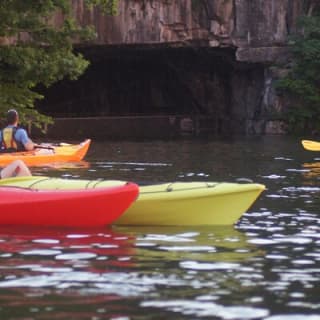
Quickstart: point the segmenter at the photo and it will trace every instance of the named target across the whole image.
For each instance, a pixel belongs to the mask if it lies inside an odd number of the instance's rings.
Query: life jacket
[[[2,143],[1,152],[5,152],[6,153],[10,152],[25,151],[23,144],[15,139],[15,135],[18,129],[20,128],[16,127],[7,127],[2,130]]]

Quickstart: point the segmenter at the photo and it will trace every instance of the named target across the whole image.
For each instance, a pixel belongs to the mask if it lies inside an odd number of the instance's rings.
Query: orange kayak
[[[2,167],[7,165],[13,161],[18,159],[22,160],[29,166],[34,166],[52,163],[57,162],[68,162],[81,161],[85,156],[89,148],[91,141],[92,140],[88,139],[79,144],[62,144],[57,146],[49,145],[41,145],[36,149],[31,151],[8,153],[0,153],[0,166]]]

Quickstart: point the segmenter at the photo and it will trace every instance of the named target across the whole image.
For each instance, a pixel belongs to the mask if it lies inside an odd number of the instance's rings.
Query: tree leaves
[[[277,82],[277,88],[280,93],[286,96],[291,103],[286,114],[289,125],[289,129],[293,132],[301,134],[308,132],[320,132],[320,15],[310,17],[304,16],[299,22],[300,32],[296,35],[292,37],[289,43],[293,57],[292,66],[288,75]]]
[[[26,122],[32,120],[36,126],[53,121],[48,117],[40,114],[34,107],[35,101],[44,98],[36,90],[40,85],[48,87],[64,78],[75,80],[85,71],[89,64],[82,55],[74,52],[72,43],[76,40],[81,41],[94,39],[95,33],[92,26],[82,27],[74,20],[70,0],[30,0],[26,1],[16,0],[0,0],[0,112],[6,111],[10,108],[15,108],[19,110],[22,121]],[[117,6],[117,0],[83,0],[92,9],[97,6],[106,13],[115,14]],[[61,24],[53,24],[54,18],[57,13],[63,14],[64,19]]]

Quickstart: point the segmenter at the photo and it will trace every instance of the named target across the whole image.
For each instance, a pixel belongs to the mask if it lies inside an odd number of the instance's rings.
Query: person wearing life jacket
[[[0,179],[8,178],[12,177],[25,176],[30,176],[32,175],[29,169],[26,165],[22,160],[15,160],[1,170],[0,171]]]
[[[3,129],[0,132],[1,152],[5,152],[28,151],[34,149],[34,144],[27,134],[26,130],[18,126],[19,121],[19,117],[18,112],[14,109],[10,109],[7,113],[7,126]]]

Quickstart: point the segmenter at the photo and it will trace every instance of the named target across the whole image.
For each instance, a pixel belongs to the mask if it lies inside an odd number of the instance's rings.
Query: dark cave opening
[[[243,131],[244,121],[258,113],[264,79],[264,66],[256,64],[240,63],[235,60],[235,53],[233,49],[228,49],[201,47],[176,48],[172,47],[158,48],[154,47],[140,48],[127,46],[121,47],[100,47],[81,48],[81,52],[91,63],[85,74],[76,81],[64,80],[44,91],[45,98],[36,106],[41,112],[54,117],[84,117],[117,116],[158,115],[202,115],[216,118],[219,126],[225,128],[217,131],[226,131],[235,126],[240,127],[235,131]]]

